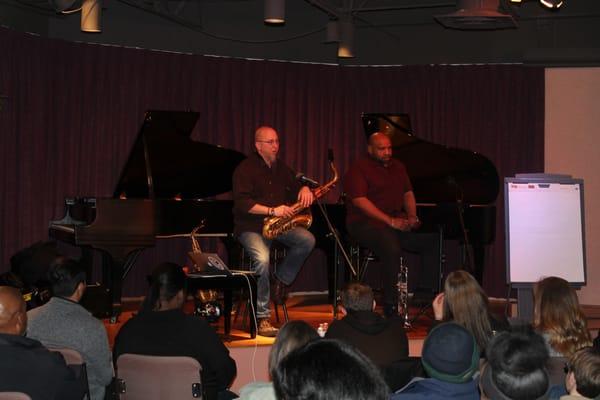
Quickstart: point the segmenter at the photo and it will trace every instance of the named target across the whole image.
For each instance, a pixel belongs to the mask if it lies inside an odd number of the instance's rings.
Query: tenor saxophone
[[[302,213],[307,208],[302,206],[299,201],[291,206],[293,213],[290,217],[280,217],[274,216],[265,218],[262,231],[262,235],[267,239],[272,239],[279,235],[296,227],[300,227],[309,228],[312,223],[312,215],[309,213]],[[319,199],[331,190],[339,179],[338,172],[333,162],[330,162],[330,167],[332,171],[333,175],[332,179],[324,185],[320,186],[313,190],[314,199]]]

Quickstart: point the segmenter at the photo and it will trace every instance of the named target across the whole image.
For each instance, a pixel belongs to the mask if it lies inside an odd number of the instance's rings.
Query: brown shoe
[[[271,325],[270,320],[266,318],[262,318],[258,320],[258,327],[257,331],[258,335],[266,337],[274,337],[278,334],[278,329]]]
[[[288,295],[288,286],[286,285],[274,276],[272,276],[271,285],[271,298],[273,302],[278,305],[284,304],[287,299]]]

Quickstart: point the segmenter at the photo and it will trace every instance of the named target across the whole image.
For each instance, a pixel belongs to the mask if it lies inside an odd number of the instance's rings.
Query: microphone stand
[[[333,237],[335,241],[335,246],[336,256],[338,251],[342,253],[343,257],[350,269],[353,276],[357,276],[357,273],[342,243],[338,232],[333,225],[330,220],[328,216],[327,212],[320,199],[316,199],[315,201],[325,220],[331,237]],[[337,280],[338,260],[337,256],[334,265],[334,282],[333,286],[334,290],[333,309],[334,318],[338,317],[337,316],[337,305],[338,301],[337,292]]]

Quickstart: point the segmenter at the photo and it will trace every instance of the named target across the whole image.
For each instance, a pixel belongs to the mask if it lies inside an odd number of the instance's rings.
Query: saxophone
[[[267,239],[273,239],[277,236],[296,227],[300,227],[309,228],[312,223],[312,215],[309,213],[300,213],[305,209],[299,201],[291,206],[293,213],[290,217],[280,217],[274,216],[265,218],[262,231],[262,235]],[[314,189],[313,192],[315,199],[319,199],[331,190],[339,179],[337,170],[332,162],[329,163],[333,174],[333,178],[325,184]]]

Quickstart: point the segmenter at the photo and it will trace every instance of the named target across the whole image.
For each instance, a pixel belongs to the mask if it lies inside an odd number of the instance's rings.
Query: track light
[[[552,9],[556,9],[560,8],[563,4],[563,0],[540,0],[540,3],[546,7]]]
[[[86,32],[94,33],[101,32],[101,15],[102,7],[101,0],[83,0],[81,12],[81,23],[80,25],[81,31]]]
[[[339,21],[338,25],[339,29],[339,37],[338,52],[337,56],[340,58],[354,58],[354,26],[352,21]]]
[[[281,25],[285,23],[285,0],[264,0],[264,23],[270,25]]]

